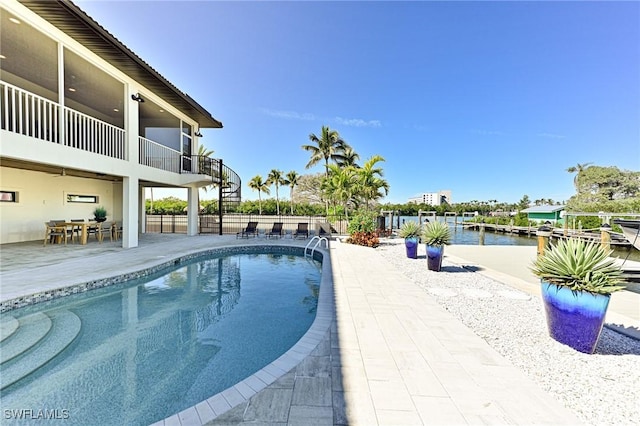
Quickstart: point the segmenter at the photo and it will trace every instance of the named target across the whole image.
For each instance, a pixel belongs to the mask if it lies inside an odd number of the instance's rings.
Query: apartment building
[[[240,197],[240,178],[219,159],[197,156],[202,129],[223,127],[207,110],[172,84],[74,4],[65,0],[36,1],[30,0],[1,0],[0,12],[0,244],[43,239],[45,221],[57,219],[91,218],[95,207],[104,206],[108,213],[108,221],[122,221],[122,247],[137,247],[139,233],[145,232],[144,194],[147,187],[188,188],[188,235],[198,233],[198,188],[212,183],[224,189],[226,196]]]
[[[451,190],[441,190],[441,191],[429,193],[423,193],[416,197],[409,198],[408,201],[410,203],[421,204],[425,204],[433,206],[437,206],[443,204],[451,204]]]

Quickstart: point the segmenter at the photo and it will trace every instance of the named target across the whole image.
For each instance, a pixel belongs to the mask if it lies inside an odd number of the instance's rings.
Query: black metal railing
[[[258,223],[258,230],[260,235],[270,231],[275,222],[283,222],[283,235],[291,234],[297,229],[298,223],[307,223],[311,235],[318,234],[320,224],[330,223],[332,233],[347,234],[347,220],[331,218],[329,221],[325,216],[304,216],[233,214],[222,215],[222,221],[219,214],[199,214],[198,232],[204,234],[215,234],[219,235],[230,234],[234,235],[244,229],[250,221]],[[187,233],[187,215],[146,215],[146,221],[145,228],[147,233]]]

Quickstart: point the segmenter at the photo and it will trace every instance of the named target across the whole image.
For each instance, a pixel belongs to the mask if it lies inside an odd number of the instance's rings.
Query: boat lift
[[[427,221],[429,218],[433,218],[431,220],[435,222],[436,220],[436,211],[429,211],[419,210],[418,213],[418,221],[421,227],[423,225],[423,221],[422,216],[426,216]]]

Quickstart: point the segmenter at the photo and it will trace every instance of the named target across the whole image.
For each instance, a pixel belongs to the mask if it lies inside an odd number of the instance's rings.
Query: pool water
[[[155,422],[196,404],[233,385],[262,368],[283,354],[303,336],[314,320],[320,281],[320,262],[298,256],[285,254],[234,254],[197,261],[179,266],[163,275],[60,299],[41,308],[36,305],[2,315],[1,372],[3,424],[9,424],[19,415],[35,416],[39,414],[58,415],[64,424],[141,425]],[[7,410],[15,410],[11,418],[7,419]]]

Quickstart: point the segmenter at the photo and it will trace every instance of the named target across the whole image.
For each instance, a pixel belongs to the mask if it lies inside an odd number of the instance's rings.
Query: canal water
[[[537,246],[537,237],[534,235],[530,237],[500,233],[496,233],[492,231],[486,231],[484,234],[484,240],[481,244],[481,232],[469,229],[463,229],[461,222],[463,218],[458,216],[456,225],[453,217],[447,217],[445,222],[450,225],[452,232],[452,244],[459,245],[503,245],[526,246]],[[614,248],[613,256],[618,257],[623,260],[626,259],[636,261],[640,261],[640,251],[633,248]],[[418,221],[418,216],[400,216],[399,221],[401,225],[405,221]],[[394,215],[393,225],[393,229],[397,229],[398,225],[398,217]],[[436,219],[441,222],[445,221],[444,217],[440,216]],[[385,221],[388,228],[388,216]]]
[[[486,231],[484,237],[484,245],[506,245],[529,246],[533,246],[537,245],[537,240],[535,236],[530,238],[508,234]],[[462,218],[458,217],[456,226],[454,226],[454,219],[448,216],[445,221],[450,225],[452,232],[452,244],[461,245],[480,245],[480,240],[481,236],[479,231],[464,229],[461,224]],[[418,216],[400,216],[400,225],[405,221],[418,221]],[[394,217],[393,229],[396,229],[398,224],[398,218]],[[445,217],[437,217],[437,221],[444,222]],[[388,228],[388,217],[386,224]]]

